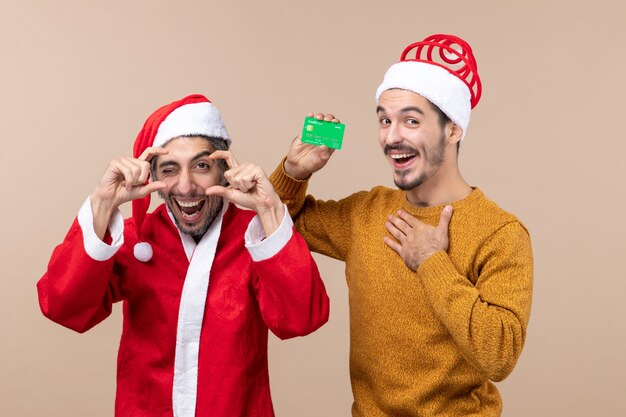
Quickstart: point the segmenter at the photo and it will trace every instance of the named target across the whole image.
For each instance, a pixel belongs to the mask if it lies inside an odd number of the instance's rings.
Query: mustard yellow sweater
[[[359,192],[338,201],[320,201],[306,195],[307,182],[288,177],[281,164],[270,178],[282,200],[287,204],[297,229],[304,237],[312,250],[345,262],[350,311],[350,373],[354,398],[352,415],[362,417],[391,416],[501,416],[501,397],[492,381],[501,381],[511,372],[522,350],[531,306],[533,262],[529,235],[517,218],[501,209],[476,188],[466,199],[453,203],[454,210],[449,229],[449,250],[437,252],[421,264],[416,272],[410,270],[396,253],[385,245],[382,237],[389,235],[384,226],[389,215],[401,208],[427,224],[437,225],[443,207],[415,208],[408,203],[405,192],[380,186],[369,191]]]

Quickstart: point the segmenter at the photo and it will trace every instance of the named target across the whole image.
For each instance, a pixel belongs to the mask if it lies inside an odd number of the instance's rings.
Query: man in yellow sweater
[[[286,202],[298,228],[312,250],[345,262],[350,306],[350,372],[354,399],[352,416],[501,416],[502,400],[493,382],[502,380],[511,372],[522,351],[531,307],[533,263],[529,233],[516,217],[501,209],[477,188],[469,185],[462,177],[457,163],[458,145],[467,130],[471,110],[480,100],[481,84],[472,50],[464,40],[450,35],[435,35],[407,47],[399,62],[390,67],[376,93],[380,146],[391,166],[397,190],[380,186],[356,193],[338,201],[321,201],[305,194],[309,176],[324,166],[331,155],[330,149],[293,141],[287,156],[270,178],[279,196]],[[338,121],[333,115],[316,114],[319,119]]]

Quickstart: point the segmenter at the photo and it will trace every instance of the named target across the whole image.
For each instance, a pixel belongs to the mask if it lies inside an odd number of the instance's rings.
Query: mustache
[[[385,145],[384,149],[383,150],[385,155],[389,155],[387,154],[392,151],[396,151],[408,153],[413,153],[418,154],[418,153],[417,149],[404,145]]]

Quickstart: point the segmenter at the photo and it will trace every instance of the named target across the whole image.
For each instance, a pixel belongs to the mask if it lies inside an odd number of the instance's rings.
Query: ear
[[[463,136],[463,129],[456,124],[450,121],[446,127],[446,135],[448,144],[452,144],[456,145],[460,141]]]

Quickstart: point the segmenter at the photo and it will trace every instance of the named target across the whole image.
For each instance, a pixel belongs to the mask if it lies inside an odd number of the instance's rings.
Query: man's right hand
[[[300,134],[292,141],[284,166],[285,172],[290,176],[297,179],[303,179],[307,178],[312,174],[325,166],[334,150],[324,146],[318,146],[305,143],[300,140]],[[330,122],[339,123],[339,120],[334,115],[318,113],[317,114],[309,113],[307,117],[314,117],[319,120],[332,121]]]
[[[168,153],[167,149],[150,147],[145,150],[139,158],[123,157],[114,159],[109,165],[99,183],[90,198],[94,224],[94,230],[99,238],[103,239],[112,215],[119,206],[129,201],[141,198],[166,186],[164,182],[156,181],[146,183],[150,175],[150,160],[157,155],[163,155]]]

